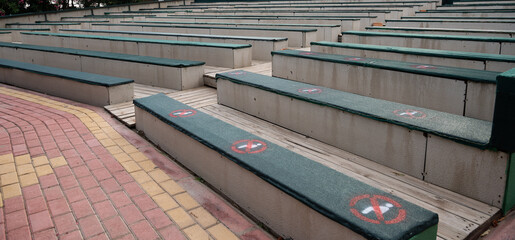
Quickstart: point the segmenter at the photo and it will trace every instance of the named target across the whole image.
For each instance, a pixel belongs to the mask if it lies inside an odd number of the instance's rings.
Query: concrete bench
[[[136,15],[133,14],[129,15],[88,15],[80,17],[61,17],[61,20],[66,21],[78,21],[88,19],[93,20],[108,21],[111,23],[120,23],[120,21],[141,20],[145,19],[145,17],[150,17],[155,16],[157,15],[140,15],[142,14]]]
[[[508,30],[515,30],[515,20],[410,20],[390,20],[386,19],[386,26],[397,27],[415,27],[438,28],[460,28],[483,29]]]
[[[502,3],[490,4],[486,3],[488,4],[475,4],[461,5],[443,6],[439,6],[438,5],[437,10],[441,9],[442,10],[463,10],[482,9],[480,10],[489,9],[515,9],[515,3]]]
[[[59,29],[80,28],[82,24],[78,23],[48,23],[44,24],[36,23],[9,23],[5,24],[6,29],[7,28],[15,28],[19,29],[20,28],[25,28],[38,29],[36,28],[45,29],[41,31],[45,31],[50,28],[50,32],[54,32],[55,33],[59,31]]]
[[[459,49],[460,51],[486,53],[492,54],[515,55],[515,39],[511,38],[500,38],[473,36],[449,35],[414,34],[409,34],[385,32],[357,31],[348,31],[346,32],[342,32],[342,42],[349,43],[353,43],[379,45],[420,48],[446,50],[453,51]]]
[[[368,31],[383,32],[405,33],[410,34],[427,34],[446,35],[444,34],[453,35],[480,36],[486,37],[507,38],[511,38],[515,37],[515,31],[503,30],[495,30],[473,29],[466,29],[444,28],[433,28],[401,27],[379,27],[375,26],[373,27],[368,27],[364,28]]]
[[[275,232],[286,238],[303,239],[339,239],[343,236],[348,239],[435,239],[438,220],[438,215],[388,193],[377,189],[330,168],[256,136],[170,98],[163,94],[159,94],[149,97],[135,100],[136,118],[136,128],[144,133],[152,141],[180,162],[233,200],[241,207],[263,222]],[[375,215],[371,205],[388,207],[390,211],[377,210]],[[376,203],[371,202],[370,198],[375,199]]]
[[[505,197],[514,194],[513,189],[506,191],[506,179],[510,154],[514,160],[515,143],[508,134],[515,133],[513,107],[507,104],[514,104],[515,98],[512,81],[515,76],[515,69],[503,76],[497,78],[498,88],[501,92],[497,94],[494,122],[485,121],[408,105],[401,104],[340,91],[309,84],[242,71],[217,74],[217,87],[219,103],[255,116],[315,139],[345,150],[394,169],[474,199],[499,207],[506,203],[513,205],[515,201],[511,202],[505,201]]]
[[[5,31],[0,31],[0,41],[3,42],[12,42],[12,33],[4,30]]]
[[[342,31],[351,30],[357,30],[366,25],[362,25],[362,20],[366,24],[371,21],[369,17],[356,16],[342,17],[331,17],[309,16],[300,17],[290,16],[276,16],[272,17],[254,16],[219,16],[215,17],[209,16],[185,16],[169,15],[166,17],[157,17],[149,18],[146,20],[159,21],[179,21],[202,22],[208,21],[211,22],[221,22],[244,23],[252,23],[256,24],[260,23],[267,24],[323,24],[340,25]]]
[[[466,11],[452,10],[427,10],[423,12],[417,12],[416,11],[415,16],[426,16],[430,17],[437,16],[463,17],[509,17],[514,15],[515,14],[515,10],[502,11],[496,10],[470,10]]]
[[[109,21],[107,20],[82,20],[66,21],[60,20],[62,21],[36,21],[36,23],[41,24],[46,24],[51,23],[51,24],[70,23],[77,23],[81,25],[80,29],[89,29],[91,28],[91,24],[96,23],[109,23]],[[62,28],[58,30],[66,29],[70,29],[68,28]],[[72,27],[71,29],[73,29]]]
[[[181,90],[203,86],[204,63],[196,61],[180,60],[114,53],[45,46],[22,44],[6,43],[0,42],[0,55],[7,59],[54,67],[64,68],[70,70],[87,72],[124,78],[132,78],[136,83],[172,89]]]
[[[288,47],[288,38],[258,37],[236,36],[220,35],[198,34],[163,33],[159,32],[124,31],[94,30],[66,29],[61,31],[64,32],[76,33],[97,35],[116,36],[122,37],[126,36],[130,37],[145,38],[179,41],[186,41],[205,42],[220,43],[243,44],[248,44],[252,45],[252,58],[256,60],[267,61],[271,61],[270,51],[280,50]]]
[[[312,42],[311,51],[333,54],[349,55],[359,57],[365,57],[399,61],[414,62],[421,64],[440,65],[444,66],[464,68],[490,71],[503,72],[515,67],[515,56],[511,55],[490,54],[482,53],[454,51],[441,50],[418,48],[412,48],[391,46],[347,43],[325,42]]]
[[[500,72],[495,72],[443,66],[439,65],[427,65],[418,63],[357,57],[350,55],[339,55],[292,50],[286,50],[272,52],[273,57],[272,66],[272,76],[312,84],[361,95],[435,110],[489,121],[493,118],[496,84],[496,77]]]
[[[172,26],[168,25],[136,24],[93,24],[91,29],[98,30],[131,31],[157,32],[176,33],[199,34],[227,35],[246,36],[269,37],[279,37],[288,38],[288,45],[291,47],[308,47],[310,43],[317,37],[316,29],[312,28],[308,29],[295,29],[277,28],[271,29],[254,27],[256,28],[216,27],[209,27],[181,25],[176,25]]]
[[[187,60],[198,61],[202,61],[209,65],[230,68],[239,68],[251,65],[251,56],[252,54],[251,45],[242,44],[207,43],[201,42],[173,41],[138,38],[114,37],[90,35],[48,33],[22,33],[22,37],[23,43],[59,47],[98,51],[110,52],[135,55]]]
[[[123,21],[121,23],[149,24],[170,24],[171,26],[178,25],[207,26],[216,26],[229,27],[246,28],[250,27],[269,28],[276,28],[301,29],[312,28],[316,29],[317,41],[338,41],[338,36],[341,32],[341,28],[340,25],[318,24],[299,24],[277,23],[242,23],[220,22],[185,22],[151,21]]]
[[[21,32],[25,32],[38,31],[38,32],[45,31],[50,31],[50,29],[48,28],[0,28],[0,31],[9,32],[11,33],[11,39],[5,39],[5,42],[21,42],[21,38],[20,34]]]
[[[0,82],[68,99],[96,106],[103,106],[130,101],[133,99],[133,80],[129,79],[100,75],[62,69],[3,59],[0,59]]]

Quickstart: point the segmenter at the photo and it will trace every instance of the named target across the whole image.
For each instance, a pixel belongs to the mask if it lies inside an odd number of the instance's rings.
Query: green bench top
[[[202,26],[180,25],[163,25],[141,24],[93,24],[91,25],[98,26],[126,26],[147,27],[168,28],[186,28],[207,29],[223,29],[250,30],[257,30],[278,31],[284,31],[305,32],[315,32],[318,30],[316,29],[300,29],[266,28],[253,28],[247,27],[243,28],[231,27],[206,26]]]
[[[369,239],[410,239],[421,236],[427,228],[432,233],[424,236],[435,239],[438,215],[385,192],[370,186],[310,159],[304,157],[279,146],[170,98],[163,94],[134,100],[134,105],[153,115],[165,123],[219,153],[252,173],[320,213]],[[360,219],[356,216],[364,213],[358,212],[370,206],[371,200],[359,200],[373,196],[383,196],[377,198],[381,204],[385,204],[389,201],[404,209],[404,214],[398,209],[384,213],[384,220],[399,221],[399,223],[385,224],[377,224]],[[170,117],[175,113],[187,112],[196,112],[188,117]],[[377,218],[372,212],[369,217]],[[243,154],[250,151],[255,154]],[[358,213],[354,215],[353,210]]]
[[[273,51],[271,55],[280,55],[303,58],[329,62],[339,63],[365,67],[405,72],[444,78],[448,78],[454,80],[458,80],[478,82],[489,83],[496,84],[496,77],[501,73],[497,72],[472,69],[452,67],[432,65],[425,65],[418,63],[414,63],[399,61],[387,60],[372,58],[357,58],[353,56],[330,54],[293,50],[282,50],[280,51]]]
[[[420,4],[400,5],[381,4],[375,5],[368,5],[364,4],[360,5],[356,4],[357,5],[346,5],[334,6],[330,6],[328,7],[335,8],[364,8],[368,7],[373,8],[409,8],[419,6],[424,6]],[[320,6],[314,5],[310,5],[312,6],[234,6],[235,9],[244,8],[250,9],[257,8],[265,8],[263,9],[272,8],[289,8],[293,9],[298,8],[314,8],[321,7],[325,8],[329,6],[319,5]]]
[[[41,24],[48,23],[95,23],[110,22],[107,20],[75,20],[71,21],[37,21],[35,22]]]
[[[179,22],[157,21],[121,21],[121,23],[133,23],[146,24],[144,23],[151,24],[171,24],[182,25],[180,24],[187,25],[222,25],[220,26],[226,25],[230,25],[253,26],[275,26],[296,27],[339,27],[342,25],[332,24],[289,24],[279,23],[275,24],[271,23],[233,23],[227,22],[223,23],[217,22]]]
[[[37,73],[43,75],[65,78],[71,80],[92,85],[96,85],[108,87],[126,84],[135,82],[134,80],[122,78],[115,77],[82,72],[63,69],[32,64],[28,63],[9,60],[4,59],[0,59],[0,67],[4,68],[8,68],[15,69]]]
[[[501,12],[505,13],[506,12],[510,13],[511,12],[515,12],[515,9],[466,9],[468,10],[462,9],[458,10],[448,9],[440,9],[436,10],[426,10],[426,12],[417,12],[417,14],[420,13],[437,13],[441,12],[448,13],[496,13]]]
[[[473,41],[491,42],[515,42],[515,38],[508,38],[475,36],[453,35],[446,35],[424,34],[400,33],[382,32],[360,31],[346,31],[341,33],[344,35],[351,35],[379,37],[383,36],[388,37],[393,37],[416,38],[434,39],[449,40]]]
[[[398,11],[396,10],[361,10],[357,9],[349,10],[297,10],[293,11],[289,10],[271,10],[267,11],[263,10],[251,10],[237,9],[239,10],[231,9],[226,9],[228,10],[222,9],[208,9],[203,11],[203,12],[207,13],[207,12],[211,13],[218,12],[249,12],[264,13],[275,12],[279,13],[281,12],[285,12],[292,13],[290,12],[299,13],[336,13],[334,12],[341,13],[360,13],[364,12],[373,13],[389,13],[392,11]]]
[[[409,20],[414,19],[446,19],[455,20],[453,19],[462,20],[515,20],[515,17],[467,17],[447,16],[433,16],[429,17],[417,16],[407,16],[405,17],[401,17],[401,19],[405,19]]]
[[[464,23],[515,23],[515,20],[483,20],[477,19],[473,20],[461,19],[448,19],[444,20],[440,19],[388,19],[384,20],[388,23],[389,22],[435,22]]]
[[[46,36],[65,37],[77,38],[96,39],[102,40],[121,41],[129,41],[147,43],[166,44],[175,45],[206,47],[224,48],[235,49],[248,48],[252,46],[249,44],[235,44],[219,43],[199,42],[177,41],[167,40],[163,40],[140,38],[117,37],[103,36],[92,35],[70,34],[52,33],[30,32],[22,32],[22,34],[31,35],[41,35]]]
[[[477,29],[455,28],[434,28],[412,27],[381,27],[375,26],[373,27],[365,27],[366,30],[377,30],[375,29],[384,30],[399,30],[414,31],[418,31],[422,32],[427,31],[431,31],[452,32],[465,32],[484,33],[499,33],[514,34],[515,32],[515,31],[511,30],[499,30],[481,29]]]
[[[12,32],[5,31],[1,31],[0,34],[9,34]]]
[[[48,28],[38,28],[40,29],[36,28],[0,28],[0,31],[50,31],[50,29]]]
[[[216,74],[217,79],[222,78],[238,84],[243,84],[289,97],[312,103],[337,109],[380,121],[386,122],[427,133],[433,134],[482,149],[487,148],[490,138],[492,127],[492,123],[490,122],[423,108],[368,97],[309,84],[278,78],[261,75],[248,72],[242,72],[239,74],[231,73]],[[407,111],[413,109],[426,114],[425,118],[405,118],[395,114],[396,111]],[[316,89],[320,93],[310,94],[302,93],[300,89]]]
[[[349,17],[341,16],[262,16],[264,17],[256,16],[244,16],[246,17],[237,16],[187,16],[167,15],[167,17],[152,17],[154,18],[187,19],[214,19],[212,18],[219,19],[242,19],[257,20],[262,19],[271,20],[275,19],[279,20],[283,19],[288,20],[300,20],[298,19],[307,20],[329,20],[350,21],[354,21],[359,20],[362,18],[374,18],[377,16],[368,17],[370,16],[347,16]]]
[[[73,32],[87,32],[110,33],[133,34],[149,35],[172,36],[196,37],[202,38],[225,39],[251,40],[268,41],[284,41],[288,38],[274,37],[261,37],[243,36],[221,35],[197,34],[190,34],[174,33],[152,32],[130,31],[125,31],[103,30],[77,29],[60,29],[60,31]]]
[[[318,42],[311,42],[311,45],[315,45],[331,47],[342,48],[347,48],[365,50],[388,52],[407,54],[427,56],[436,57],[440,57],[462,59],[474,60],[481,61],[494,61],[511,62],[515,63],[515,56],[513,55],[490,54],[482,53],[469,52],[455,51],[441,50],[420,48],[414,48],[402,47],[379,45],[360,44],[348,43],[329,42],[325,41]]]
[[[9,26],[44,26],[51,26],[68,25],[80,25],[80,23],[77,23],[68,22],[64,23],[7,23],[4,25]]]
[[[389,2],[379,1],[371,1],[363,2],[357,1],[359,2],[317,2],[312,3],[306,2],[285,2],[263,3],[258,4],[252,3],[253,4],[244,3],[238,3],[238,5],[250,5],[254,6],[269,5],[342,5],[342,3],[345,5],[348,4],[360,4],[364,3],[369,4],[386,4]],[[416,4],[423,3],[439,2],[440,1],[433,0],[431,1],[398,1],[392,2],[393,4],[408,3],[412,3]],[[204,4],[196,4],[193,6],[212,6],[214,5]],[[227,4],[230,5],[232,4]],[[221,5],[216,5],[219,6]]]
[[[116,53],[95,51],[85,50],[66,48],[45,46],[24,44],[9,43],[5,42],[0,42],[0,47],[5,47],[41,51],[59,53],[91,57],[132,62],[164,66],[174,67],[178,68],[203,65],[206,63],[200,61],[180,60],[165,58],[161,58],[145,56],[133,55]]]

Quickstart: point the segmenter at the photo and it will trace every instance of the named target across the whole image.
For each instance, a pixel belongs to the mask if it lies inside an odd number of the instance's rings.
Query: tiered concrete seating
[[[135,55],[198,61],[203,61],[207,64],[213,66],[218,66],[230,68],[237,68],[250,66],[252,53],[251,49],[251,45],[239,44],[210,43],[179,41],[173,41],[137,38],[115,37],[89,35],[71,34],[43,33],[22,33],[22,39],[23,43],[59,47],[110,52]]]
[[[506,192],[507,163],[511,153],[515,150],[515,145],[505,133],[514,132],[513,124],[507,123],[515,119],[513,114],[504,115],[510,109],[507,104],[513,103],[513,89],[510,85],[515,69],[497,76],[498,91],[493,123],[485,121],[423,108],[417,106],[401,104],[340,91],[304,83],[240,71],[217,74],[217,86],[219,103],[261,118],[313,138],[362,156],[366,158],[466,196],[476,199],[495,206],[502,206]]]
[[[387,26],[396,27],[415,27],[438,28],[446,27],[453,28],[462,28],[485,29],[508,30],[515,30],[515,20],[451,20],[417,20],[413,19],[407,20],[403,19],[397,20],[393,19],[391,20],[385,20]]]
[[[0,55],[7,59],[72,70],[125,78],[132,78],[137,83],[180,90],[203,86],[204,63],[196,61],[180,60],[114,53],[45,46],[21,44],[7,43],[0,42]]]
[[[433,34],[440,35],[444,34],[455,35],[481,36],[488,37],[511,38],[515,37],[515,31],[503,30],[493,30],[471,29],[467,29],[445,28],[420,28],[398,27],[367,27],[366,30],[378,32],[393,32],[413,34]]]
[[[11,42],[12,40],[12,33],[8,31],[4,31],[6,30],[0,32],[0,41],[5,42]]]
[[[419,34],[410,34],[383,32],[359,31],[348,31],[343,33],[342,42],[349,43],[354,43],[380,45],[421,48],[445,50],[457,50],[471,52],[475,52],[495,54],[515,55],[515,39],[509,38],[497,38],[487,37],[465,36],[441,35]]]
[[[288,45],[291,47],[308,47],[312,41],[315,41],[317,34],[317,30],[314,28],[288,29],[284,28],[273,28],[251,27],[240,28],[234,27],[210,27],[204,26],[172,25],[140,24],[92,24],[92,29],[97,30],[131,31],[159,32],[174,33],[201,34],[226,35],[232,35],[239,36],[243,35],[247,36],[268,37],[279,37],[288,38]]]
[[[304,157],[208,115],[161,94],[135,100],[137,129],[144,132],[149,139],[160,146],[173,157],[181,162],[260,220],[267,223],[283,235],[298,239],[341,239],[344,235],[345,239],[435,239],[438,218],[436,214],[349,177],[328,167]],[[360,199],[372,199],[373,206]],[[383,218],[370,217],[375,214]]]
[[[508,10],[427,10],[423,12],[416,12],[415,16],[427,16],[429,17],[436,16],[465,17],[508,17],[513,16],[514,13],[515,15],[515,10],[511,10],[507,9]]]
[[[0,28],[0,31],[5,32],[9,32],[11,33],[10,38],[5,38],[1,41],[8,42],[21,42],[21,37],[20,33],[22,32],[26,32],[39,31],[37,32],[46,31],[50,31],[50,29],[48,28]]]
[[[94,30],[83,29],[61,29],[62,32],[76,33],[107,36],[132,37],[157,39],[179,41],[209,42],[216,43],[247,44],[252,45],[252,58],[258,60],[271,61],[271,56],[270,52],[287,48],[288,46],[288,38],[260,37],[234,36],[224,35],[194,34],[169,33],[155,32],[127,31]]]
[[[415,62],[421,64],[426,64],[439,65],[463,68],[502,72],[515,67],[515,56],[511,55],[490,54],[482,53],[455,51],[445,51],[433,49],[397,47],[396,46],[376,45],[348,43],[324,42],[313,42],[311,49],[314,52],[319,52],[333,54],[349,55],[357,57],[366,57],[411,62]]]
[[[44,93],[97,106],[104,106],[129,101],[133,99],[133,80],[68,70],[8,60],[4,59],[0,59],[0,82]]]
[[[491,121],[493,116],[496,77],[500,72],[494,72],[442,66],[369,58],[362,58],[346,55],[338,55],[293,50],[273,51],[272,76],[316,85],[375,98],[432,109],[439,111]]]
[[[78,23],[44,23],[46,24],[40,23],[9,23],[4,26],[7,28],[13,28],[20,29],[18,28],[45,29],[41,31],[44,31],[50,28],[50,31],[56,33],[61,29],[76,28],[80,28],[82,24]]]

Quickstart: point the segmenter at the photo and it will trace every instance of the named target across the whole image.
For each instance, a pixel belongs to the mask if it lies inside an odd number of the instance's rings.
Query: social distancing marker
[[[259,153],[264,151],[268,148],[267,147],[266,143],[260,140],[256,140],[255,139],[251,140],[241,140],[234,142],[231,148],[234,152],[242,154],[252,154]]]
[[[179,118],[190,117],[196,115],[196,110],[190,109],[178,109],[180,110],[175,110],[168,115],[174,118]]]
[[[365,58],[353,57],[352,57],[343,58],[346,60],[351,61],[363,61],[367,60]]]
[[[317,88],[300,88],[302,89],[298,89],[299,94],[300,93],[309,94],[314,94],[321,93],[322,91],[321,89]]]
[[[437,69],[437,67],[436,66],[426,65],[410,65],[410,67],[420,69]]]
[[[421,111],[409,109],[398,109],[400,110],[395,110],[393,113],[398,116],[405,118],[412,119],[421,119],[426,117],[427,115],[427,114]]]
[[[402,222],[406,217],[406,210],[402,208],[402,205],[390,198],[385,196],[379,195],[373,195],[365,194],[354,197],[350,202],[349,205],[351,207],[351,211],[355,216],[364,221],[375,224],[394,224]],[[358,206],[361,206],[361,209],[358,209]]]

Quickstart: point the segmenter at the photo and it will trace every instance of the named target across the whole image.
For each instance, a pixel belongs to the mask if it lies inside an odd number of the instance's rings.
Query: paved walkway
[[[145,140],[113,119],[101,109],[14,88],[0,85],[0,239],[176,239],[219,239],[223,240],[240,239],[271,239],[268,235],[180,167],[161,154]]]

